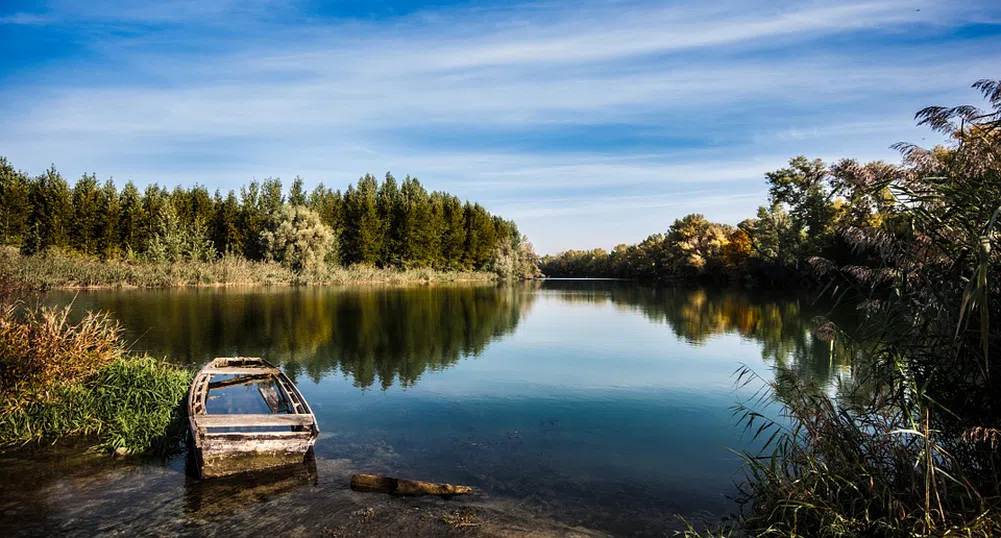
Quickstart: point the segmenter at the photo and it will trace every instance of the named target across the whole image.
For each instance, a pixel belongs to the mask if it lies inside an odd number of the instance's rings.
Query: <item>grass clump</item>
[[[166,454],[176,449],[183,434],[183,410],[180,404],[190,383],[190,373],[146,356],[132,356],[124,352],[119,326],[104,314],[89,313],[77,324],[68,323],[70,308],[27,307],[17,303],[0,306],[0,447],[16,447],[34,443],[53,442],[72,436],[92,436],[98,447],[121,454]]]
[[[106,316],[89,313],[77,324],[68,323],[71,307],[59,308],[42,307],[25,308],[17,302],[0,306],[0,390],[8,397],[23,400],[44,399],[54,385],[78,382],[88,375],[108,364],[123,352],[118,325]]]

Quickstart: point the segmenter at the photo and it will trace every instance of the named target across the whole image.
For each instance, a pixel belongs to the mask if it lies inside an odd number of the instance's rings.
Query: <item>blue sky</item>
[[[979,78],[1001,78],[1001,3],[993,0],[685,1],[408,2],[384,0],[328,2],[259,0],[55,1],[41,3],[4,0],[0,5],[0,154],[34,175],[53,164],[71,180],[90,172],[122,182],[200,185],[228,190],[255,178],[302,176],[310,187],[320,182],[340,188],[365,173],[418,176],[427,187],[481,202],[492,212],[514,219],[542,253],[636,242],[692,211],[732,224],[752,215],[767,195],[763,175],[799,153],[822,158],[897,159],[889,145],[901,141],[932,145],[940,140],[913,124],[913,114],[924,105],[979,102],[969,85]]]

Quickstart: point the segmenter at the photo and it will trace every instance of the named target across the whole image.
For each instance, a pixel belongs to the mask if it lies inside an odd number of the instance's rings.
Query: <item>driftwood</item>
[[[384,493],[393,495],[410,496],[430,495],[449,496],[471,493],[473,488],[466,486],[443,483],[433,483],[367,474],[354,474],[351,479],[351,488],[356,491]]]

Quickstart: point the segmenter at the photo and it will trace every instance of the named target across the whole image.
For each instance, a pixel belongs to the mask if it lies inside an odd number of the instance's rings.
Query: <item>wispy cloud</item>
[[[394,12],[318,14],[307,3],[170,1],[150,4],[113,1],[78,3],[59,0],[34,13],[0,13],[0,22],[34,28],[43,42],[47,31],[72,34],[79,51],[55,51],[6,70],[0,96],[6,102],[0,152],[35,173],[53,161],[71,176],[87,171],[146,181],[203,183],[226,190],[253,177],[302,174],[308,181],[342,185],[361,174],[386,170],[419,175],[430,188],[449,190],[517,218],[542,252],[574,247],[609,246],[665,229],[673,218],[695,211],[734,222],[765,198],[761,174],[800,152],[825,157],[889,158],[891,143],[927,135],[911,126],[911,114],[926,104],[964,102],[974,96],[965,88],[1001,61],[994,24],[1001,9],[986,4],[921,1],[774,2],[562,2],[474,7],[408,9],[404,16]],[[989,28],[966,36],[961,30],[974,22]]]

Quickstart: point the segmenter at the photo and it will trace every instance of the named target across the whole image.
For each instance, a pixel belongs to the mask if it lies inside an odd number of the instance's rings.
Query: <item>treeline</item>
[[[228,254],[252,260],[275,260],[298,270],[314,269],[324,264],[365,265],[381,267],[495,271],[504,276],[534,276],[537,261],[531,246],[513,222],[491,214],[483,207],[440,191],[428,192],[415,177],[399,182],[389,173],[382,182],[367,174],[342,192],[320,185],[308,193],[297,176],[286,191],[278,178],[252,182],[236,191],[210,193],[205,186],[165,188],[154,183],[141,190],[130,180],[120,191],[111,179],[101,183],[95,175],[83,175],[72,187],[53,167],[34,178],[17,169],[5,158],[0,156],[0,244],[16,247],[26,256],[56,248],[105,259],[122,258],[160,262],[213,259]]]
[[[674,221],[666,233],[657,233],[634,245],[618,245],[610,252],[600,249],[583,251],[571,250],[542,258],[542,271],[550,277],[612,277],[668,282],[699,282],[752,284],[770,287],[804,285],[815,281],[808,260],[819,256],[843,265],[856,262],[856,255],[839,231],[852,228],[892,225],[895,202],[888,189],[878,194],[863,191],[870,185],[899,173],[898,167],[881,162],[862,164],[848,158],[832,165],[800,156],[790,160],[789,166],[764,175],[769,187],[768,205],[759,207],[755,217],[746,219],[736,226],[708,221],[702,214],[690,214]]]

